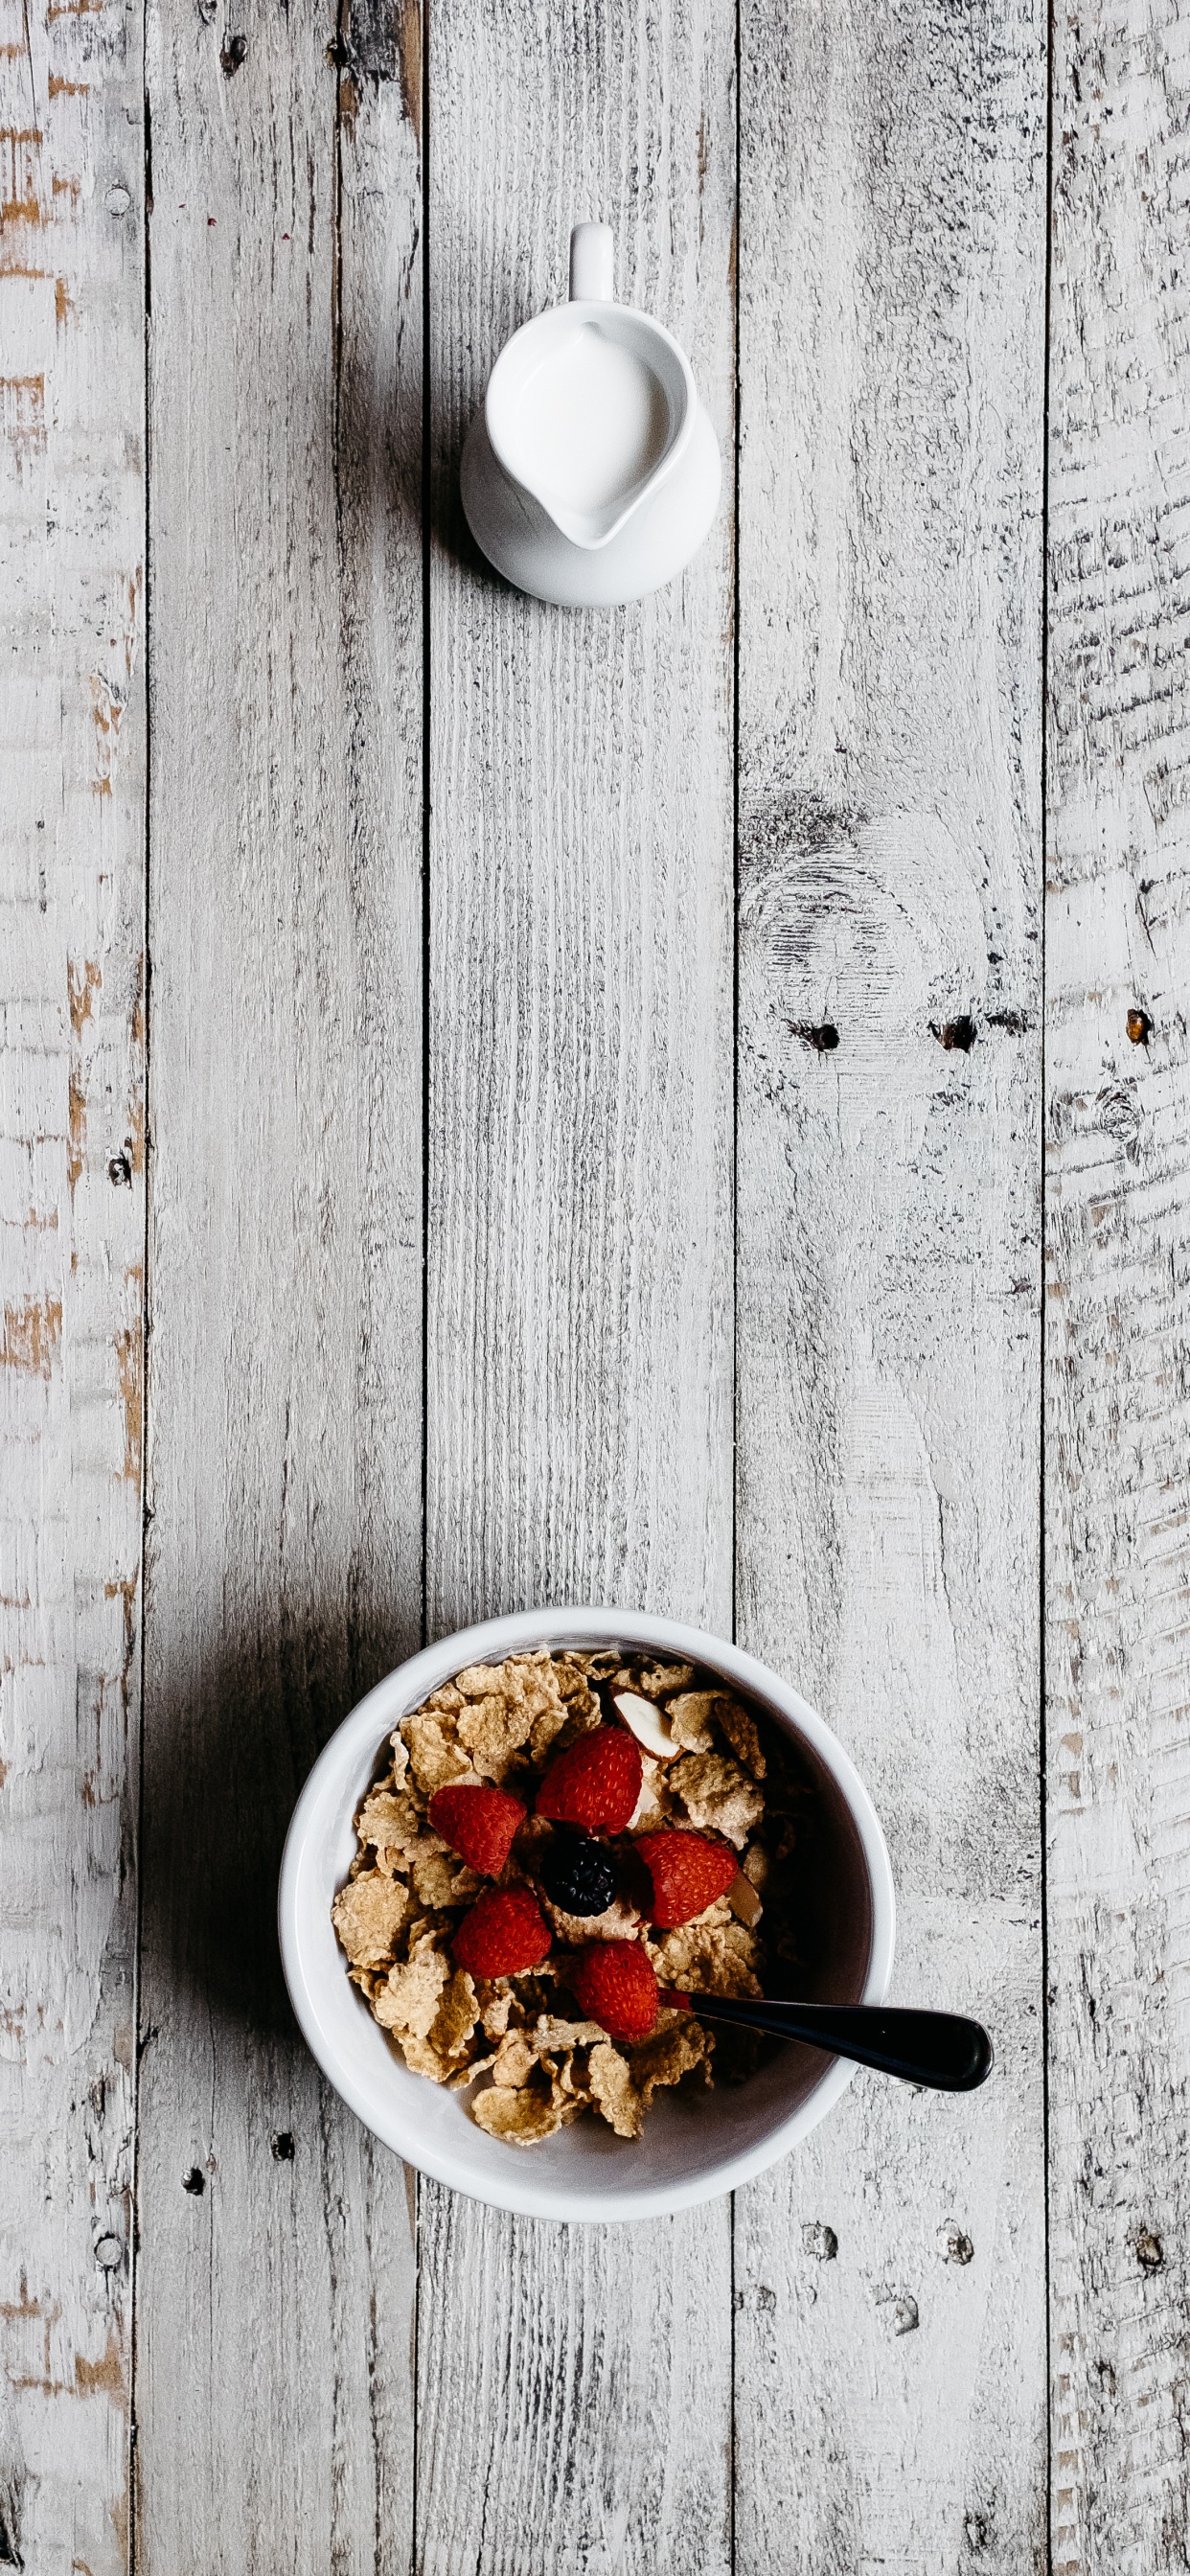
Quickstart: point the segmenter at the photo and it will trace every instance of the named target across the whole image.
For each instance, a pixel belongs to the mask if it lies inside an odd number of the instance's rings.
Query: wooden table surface
[[[1158,2576],[1190,2553],[1190,1791],[1187,1417],[1190,1392],[1190,7],[1168,1],[1036,0],[432,0],[3,1],[0,280],[0,896],[3,1279],[0,1675],[0,2564],[42,2576],[722,2576]],[[287,1814],[318,1746],[367,1686],[418,1643],[491,1611],[574,1599],[639,1604],[737,1635],[814,1699],[863,1768],[889,1832],[901,1908],[896,1995],[981,2011],[999,2052],[985,2093],[944,2102],[863,2076],[807,2147],[728,2200],[637,2230],[571,2231],[502,2217],[405,2172],[320,2082],[285,2005],[272,1924]],[[688,574],[645,604],[590,617],[541,608],[487,574],[459,519],[459,444],[502,339],[564,288],[568,226],[585,214],[615,225],[618,284],[687,345],[727,461],[719,522]]]

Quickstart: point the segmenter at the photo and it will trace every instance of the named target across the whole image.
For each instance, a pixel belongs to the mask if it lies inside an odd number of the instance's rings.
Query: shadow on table
[[[299,1627],[281,1617],[227,1642],[204,1662],[146,1671],[140,1866],[142,1898],[142,2023],[146,2026],[184,1995],[258,2040],[295,2037],[296,2027],[283,1982],[276,1927],[277,1880],[285,1835],[297,1796],[319,1751],[349,1709],[377,1679],[415,1650],[421,1639],[397,1626],[352,1649],[341,1602],[324,1617],[312,1612]]]
[[[337,471],[346,585],[372,579],[378,520],[387,533],[386,570],[395,586],[418,580],[423,554],[427,508],[432,550],[487,587],[506,592],[510,587],[488,562],[473,539],[462,508],[459,480],[463,444],[483,386],[459,418],[441,397],[432,398],[429,428],[430,474],[426,476],[421,374],[405,379],[398,370],[390,399],[368,370],[353,371],[345,358],[338,419]]]

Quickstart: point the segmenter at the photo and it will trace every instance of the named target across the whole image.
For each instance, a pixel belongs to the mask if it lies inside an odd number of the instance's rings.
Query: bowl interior
[[[585,2119],[528,2149],[489,2138],[467,2117],[467,2094],[447,2091],[408,2071],[351,1982],[330,1921],[330,1906],[355,1854],[353,1815],[378,1766],[388,1733],[431,1689],[469,1661],[498,1658],[535,1645],[596,1647],[614,1641],[691,1656],[758,1701],[771,1722],[793,1737],[818,1796],[813,1844],[797,1861],[805,1886],[801,1991],[806,1997],[843,2003],[880,1999],[891,1956],[891,1889],[879,1887],[883,1846],[865,1794],[823,1726],[795,1695],[736,1650],[690,1630],[616,1613],[552,1613],[499,1622],[443,1642],[391,1675],[349,1717],[320,1757],[295,1812],[282,1871],[281,1936],[287,1980],[306,2038],[331,2080],[369,2127],[405,2158],[478,2198],[545,2216],[611,2218],[677,2207],[729,2188],[770,2161],[822,2116],[847,2083],[852,2069],[798,2043],[784,2046],[743,2086],[656,2097],[638,2141],[620,2140],[599,2119]]]

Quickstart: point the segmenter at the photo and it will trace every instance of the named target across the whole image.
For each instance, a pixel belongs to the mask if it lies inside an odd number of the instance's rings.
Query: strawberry
[[[536,1812],[550,1819],[579,1826],[586,1832],[620,1833],[628,1824],[639,1798],[643,1774],[641,1754],[634,1737],[621,1726],[602,1726],[582,1736],[548,1768],[537,1793]]]
[[[474,1975],[489,1978],[518,1974],[539,1964],[551,1947],[551,1934],[533,1896],[524,1888],[486,1890],[462,1919],[453,1938],[455,1964]]]
[[[428,1813],[431,1826],[471,1868],[485,1875],[498,1876],[507,1861],[512,1842],[528,1811],[519,1799],[495,1786],[457,1783],[440,1789],[431,1799]]]
[[[583,1950],[568,1980],[584,2016],[599,2023],[613,2040],[629,2043],[646,2037],[657,2021],[659,1988],[651,1960],[641,1943],[633,1941],[595,1942]]]
[[[668,1830],[638,1836],[631,1848],[646,1866],[652,1882],[653,1902],[647,1910],[650,1920],[660,1928],[670,1929],[694,1919],[725,1894],[739,1872],[736,1853],[723,1843],[683,1830]]]

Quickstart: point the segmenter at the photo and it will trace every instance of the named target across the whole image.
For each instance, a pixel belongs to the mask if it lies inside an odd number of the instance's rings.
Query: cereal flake
[[[335,1930],[349,1960],[358,1967],[380,1967],[389,1960],[408,1910],[408,1892],[403,1883],[378,1870],[364,1870],[338,1893],[331,1912]]]
[[[718,1832],[740,1849],[765,1810],[762,1792],[733,1762],[720,1754],[686,1754],[672,1766],[667,1786],[680,1799],[694,1826]]]

